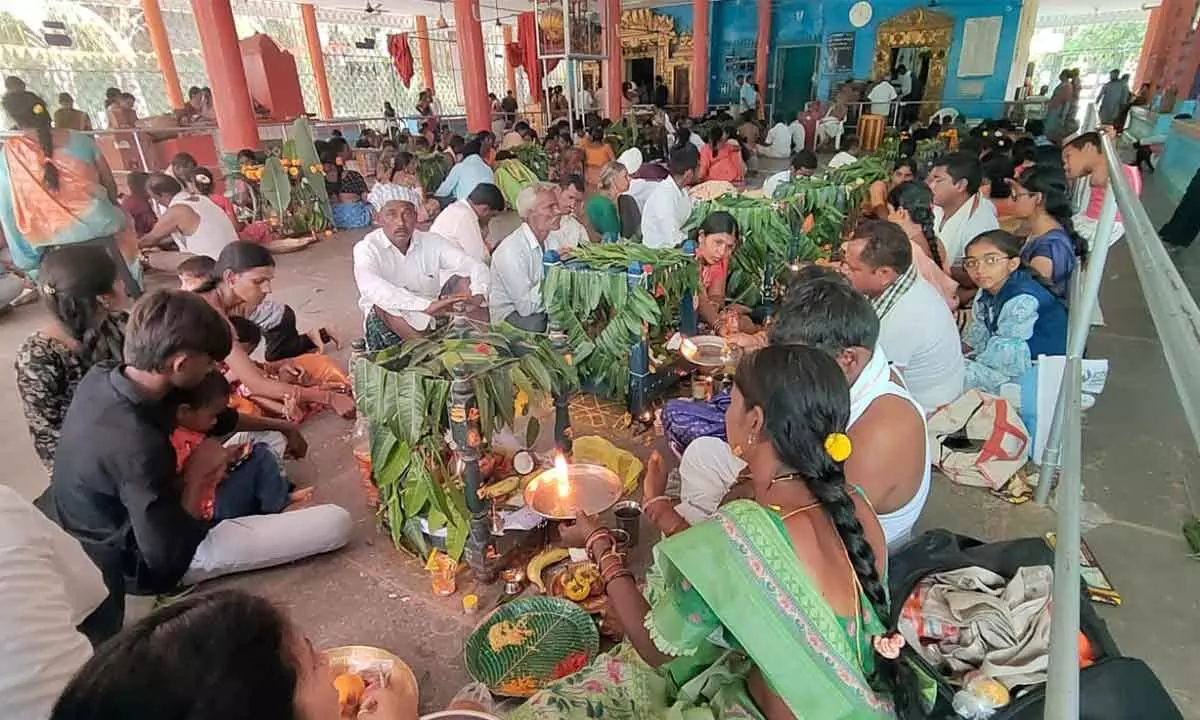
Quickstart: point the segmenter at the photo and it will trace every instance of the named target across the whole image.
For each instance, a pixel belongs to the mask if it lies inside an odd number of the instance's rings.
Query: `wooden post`
[[[566,457],[570,457],[573,447],[573,432],[571,427],[569,406],[570,398],[570,392],[565,383],[556,389],[553,395],[555,410],[555,422],[554,435],[556,449]],[[553,352],[565,358],[570,365],[571,357],[566,335],[556,323],[550,321],[549,334]]]
[[[481,456],[481,436],[477,400],[474,394],[472,381],[465,366],[461,364],[453,368],[448,411],[452,436],[463,462],[464,495],[467,508],[470,513],[469,528],[464,555],[477,581],[489,583],[494,580],[495,572],[488,564],[492,541],[487,504],[479,497],[478,492],[483,483],[479,463]]]

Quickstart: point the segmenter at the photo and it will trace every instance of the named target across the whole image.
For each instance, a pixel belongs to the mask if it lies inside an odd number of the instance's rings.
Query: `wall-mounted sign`
[[[851,7],[849,14],[849,20],[854,27],[859,28],[866,26],[871,20],[873,13],[873,9],[871,4],[865,0],[860,0]]]
[[[826,50],[825,55],[827,72],[833,74],[848,74],[852,72],[855,43],[855,33],[851,32],[830,33],[826,39]]]

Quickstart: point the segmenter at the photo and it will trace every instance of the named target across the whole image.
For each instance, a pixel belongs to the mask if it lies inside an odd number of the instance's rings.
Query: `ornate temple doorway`
[[[937,110],[943,95],[949,50],[953,34],[954,20],[950,16],[923,8],[914,8],[882,23],[878,26],[872,71],[872,79],[891,79],[900,65],[904,65],[913,75],[913,90],[909,99],[924,101],[915,115],[924,121]]]
[[[652,83],[655,76],[662,75],[669,90],[671,105],[686,105],[689,98],[689,82],[693,48],[691,32],[676,33],[674,19],[647,8],[623,11],[618,29],[621,40],[624,65],[622,69],[623,80],[637,83],[639,87],[646,83]],[[582,73],[586,76],[601,77],[599,62],[583,62]]]

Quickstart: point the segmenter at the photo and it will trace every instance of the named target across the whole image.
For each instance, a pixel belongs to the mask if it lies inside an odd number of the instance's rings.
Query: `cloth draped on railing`
[[[387,38],[387,49],[399,76],[405,88],[409,88],[414,72],[414,63],[409,41],[408,32],[397,34],[389,34]]]

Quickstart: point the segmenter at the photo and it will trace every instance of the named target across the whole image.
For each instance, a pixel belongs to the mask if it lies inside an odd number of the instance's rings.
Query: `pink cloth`
[[[478,217],[468,200],[464,199],[450,204],[437,216],[430,227],[430,231],[446,239],[470,257],[485,264],[490,264],[490,252],[484,241]]]
[[[1099,186],[1090,186],[1090,193],[1085,214],[1089,219],[1098,220],[1108,189],[1107,184]],[[1138,167],[1122,164],[1122,169],[1135,195],[1140,196],[1142,189],[1142,179]],[[1121,214],[1118,210],[1116,217],[1117,223],[1122,221]]]
[[[913,262],[916,266],[918,274],[935,288],[943,297],[951,310],[957,309],[958,299],[956,291],[958,287],[957,282],[944,272],[925,252],[919,245],[910,240]]]

